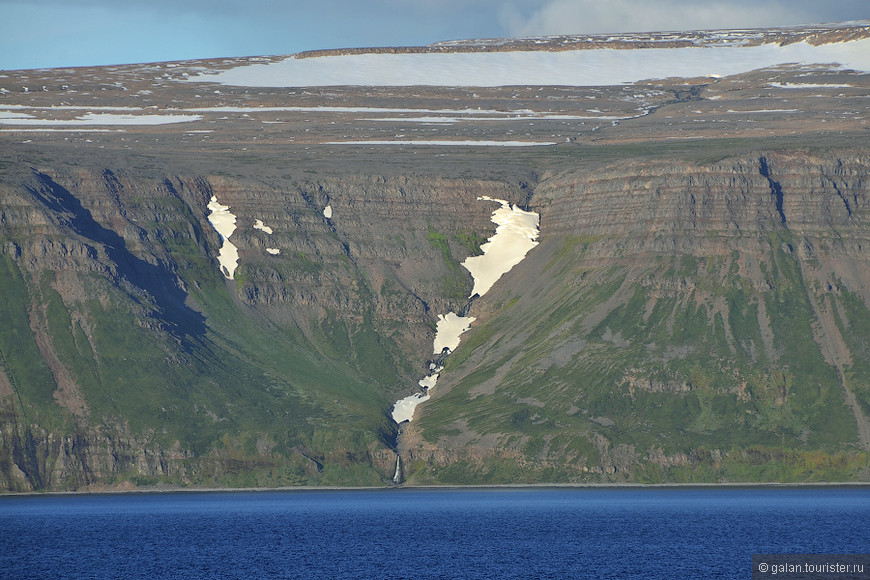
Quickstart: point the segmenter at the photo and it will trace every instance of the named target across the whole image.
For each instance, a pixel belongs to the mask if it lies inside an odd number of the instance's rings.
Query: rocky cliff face
[[[390,480],[397,431],[388,418],[391,401],[410,392],[426,371],[436,315],[462,306],[471,280],[457,265],[494,229],[480,195],[511,199],[541,213],[542,244],[474,307],[478,322],[449,361],[437,394],[400,436],[406,474],[413,481],[471,481],[502,468],[505,478],[592,480],[673,477],[692,469],[740,479],[748,447],[770,461],[791,465],[797,458],[769,458],[773,439],[795,452],[849,465],[870,443],[870,395],[863,328],[870,296],[870,269],[866,263],[869,158],[862,151],[833,151],[823,156],[799,152],[759,154],[704,164],[687,160],[620,162],[544,173],[536,183],[475,179],[359,174],[268,183],[222,176],[135,175],[119,169],[30,170],[3,187],[4,281],[11,324],[5,328],[2,366],[4,485],[9,489],[63,489],[162,482],[227,485]],[[236,214],[240,262],[234,281],[225,281],[214,260],[221,241],[208,222],[206,204],[213,195]],[[328,464],[337,471],[360,465],[372,475],[328,476]],[[348,422],[340,435],[326,435],[335,421]]]
[[[389,480],[397,428],[387,419],[392,400],[409,393],[426,370],[436,315],[462,306],[471,278],[456,265],[492,232],[488,206],[475,200],[484,195],[526,203],[541,215],[542,244],[475,308],[478,322],[448,363],[437,396],[403,432],[401,443],[411,481],[440,481],[442,470],[465,466],[457,482],[507,463],[525,478],[552,472],[572,480],[651,477],[651,468],[674,471],[744,464],[726,430],[746,446],[768,446],[778,435],[800,453],[843,454],[867,449],[870,405],[863,326],[870,300],[870,269],[866,263],[869,158],[860,150],[819,155],[772,152],[703,164],[687,160],[621,162],[549,172],[534,182],[367,174],[282,180],[280,184],[221,176],[137,175],[118,169],[34,169],[6,182],[3,193],[4,277],[10,319],[3,346],[4,486],[10,489],[63,489],[164,481],[179,484],[293,484],[322,481],[326,467],[368,466],[365,481]],[[238,221],[230,240],[240,249],[235,280],[225,281],[214,260],[221,242],[207,218],[210,197],[231,208]],[[325,435],[335,421],[351,422],[338,439]],[[278,416],[260,426],[261,413]],[[252,334],[264,333],[251,351]]]

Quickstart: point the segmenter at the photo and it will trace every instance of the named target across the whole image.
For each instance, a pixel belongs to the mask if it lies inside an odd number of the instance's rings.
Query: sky
[[[352,47],[422,45],[444,40],[569,34],[765,27],[870,19],[870,0],[365,0],[0,0],[0,70],[154,62],[219,57],[293,54],[305,50]]]

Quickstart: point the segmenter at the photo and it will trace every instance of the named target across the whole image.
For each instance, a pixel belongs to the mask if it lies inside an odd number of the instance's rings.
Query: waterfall
[[[395,473],[392,479],[394,484],[402,484],[401,456],[397,452]]]

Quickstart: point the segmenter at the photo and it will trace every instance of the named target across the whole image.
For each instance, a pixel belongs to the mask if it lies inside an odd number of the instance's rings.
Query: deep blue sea
[[[24,496],[0,496],[0,577],[20,579],[89,578],[297,578],[301,579],[506,578],[750,578],[752,553],[870,553],[870,488],[639,488],[618,489],[510,488],[506,489],[399,489],[347,491],[287,491]]]

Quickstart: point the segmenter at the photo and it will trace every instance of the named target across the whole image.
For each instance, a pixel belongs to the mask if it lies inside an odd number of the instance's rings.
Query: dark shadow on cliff
[[[786,224],[786,217],[784,213],[784,198],[781,184],[772,178],[766,157],[762,156],[759,160],[760,168],[760,174],[768,180],[769,185],[771,192],[775,199],[776,209],[782,224]]]
[[[159,310],[158,320],[171,335],[187,347],[191,338],[200,338],[204,336],[206,327],[204,315],[186,305],[187,293],[175,283],[177,276],[163,264],[151,264],[137,257],[129,251],[123,238],[115,232],[99,224],[73,194],[44,174],[33,171],[40,187],[28,187],[29,191],[50,210],[70,217],[66,225],[76,234],[103,246],[110,260],[116,264],[119,275],[132,285],[150,296],[154,306]],[[130,293],[133,300],[139,300],[134,293]]]

